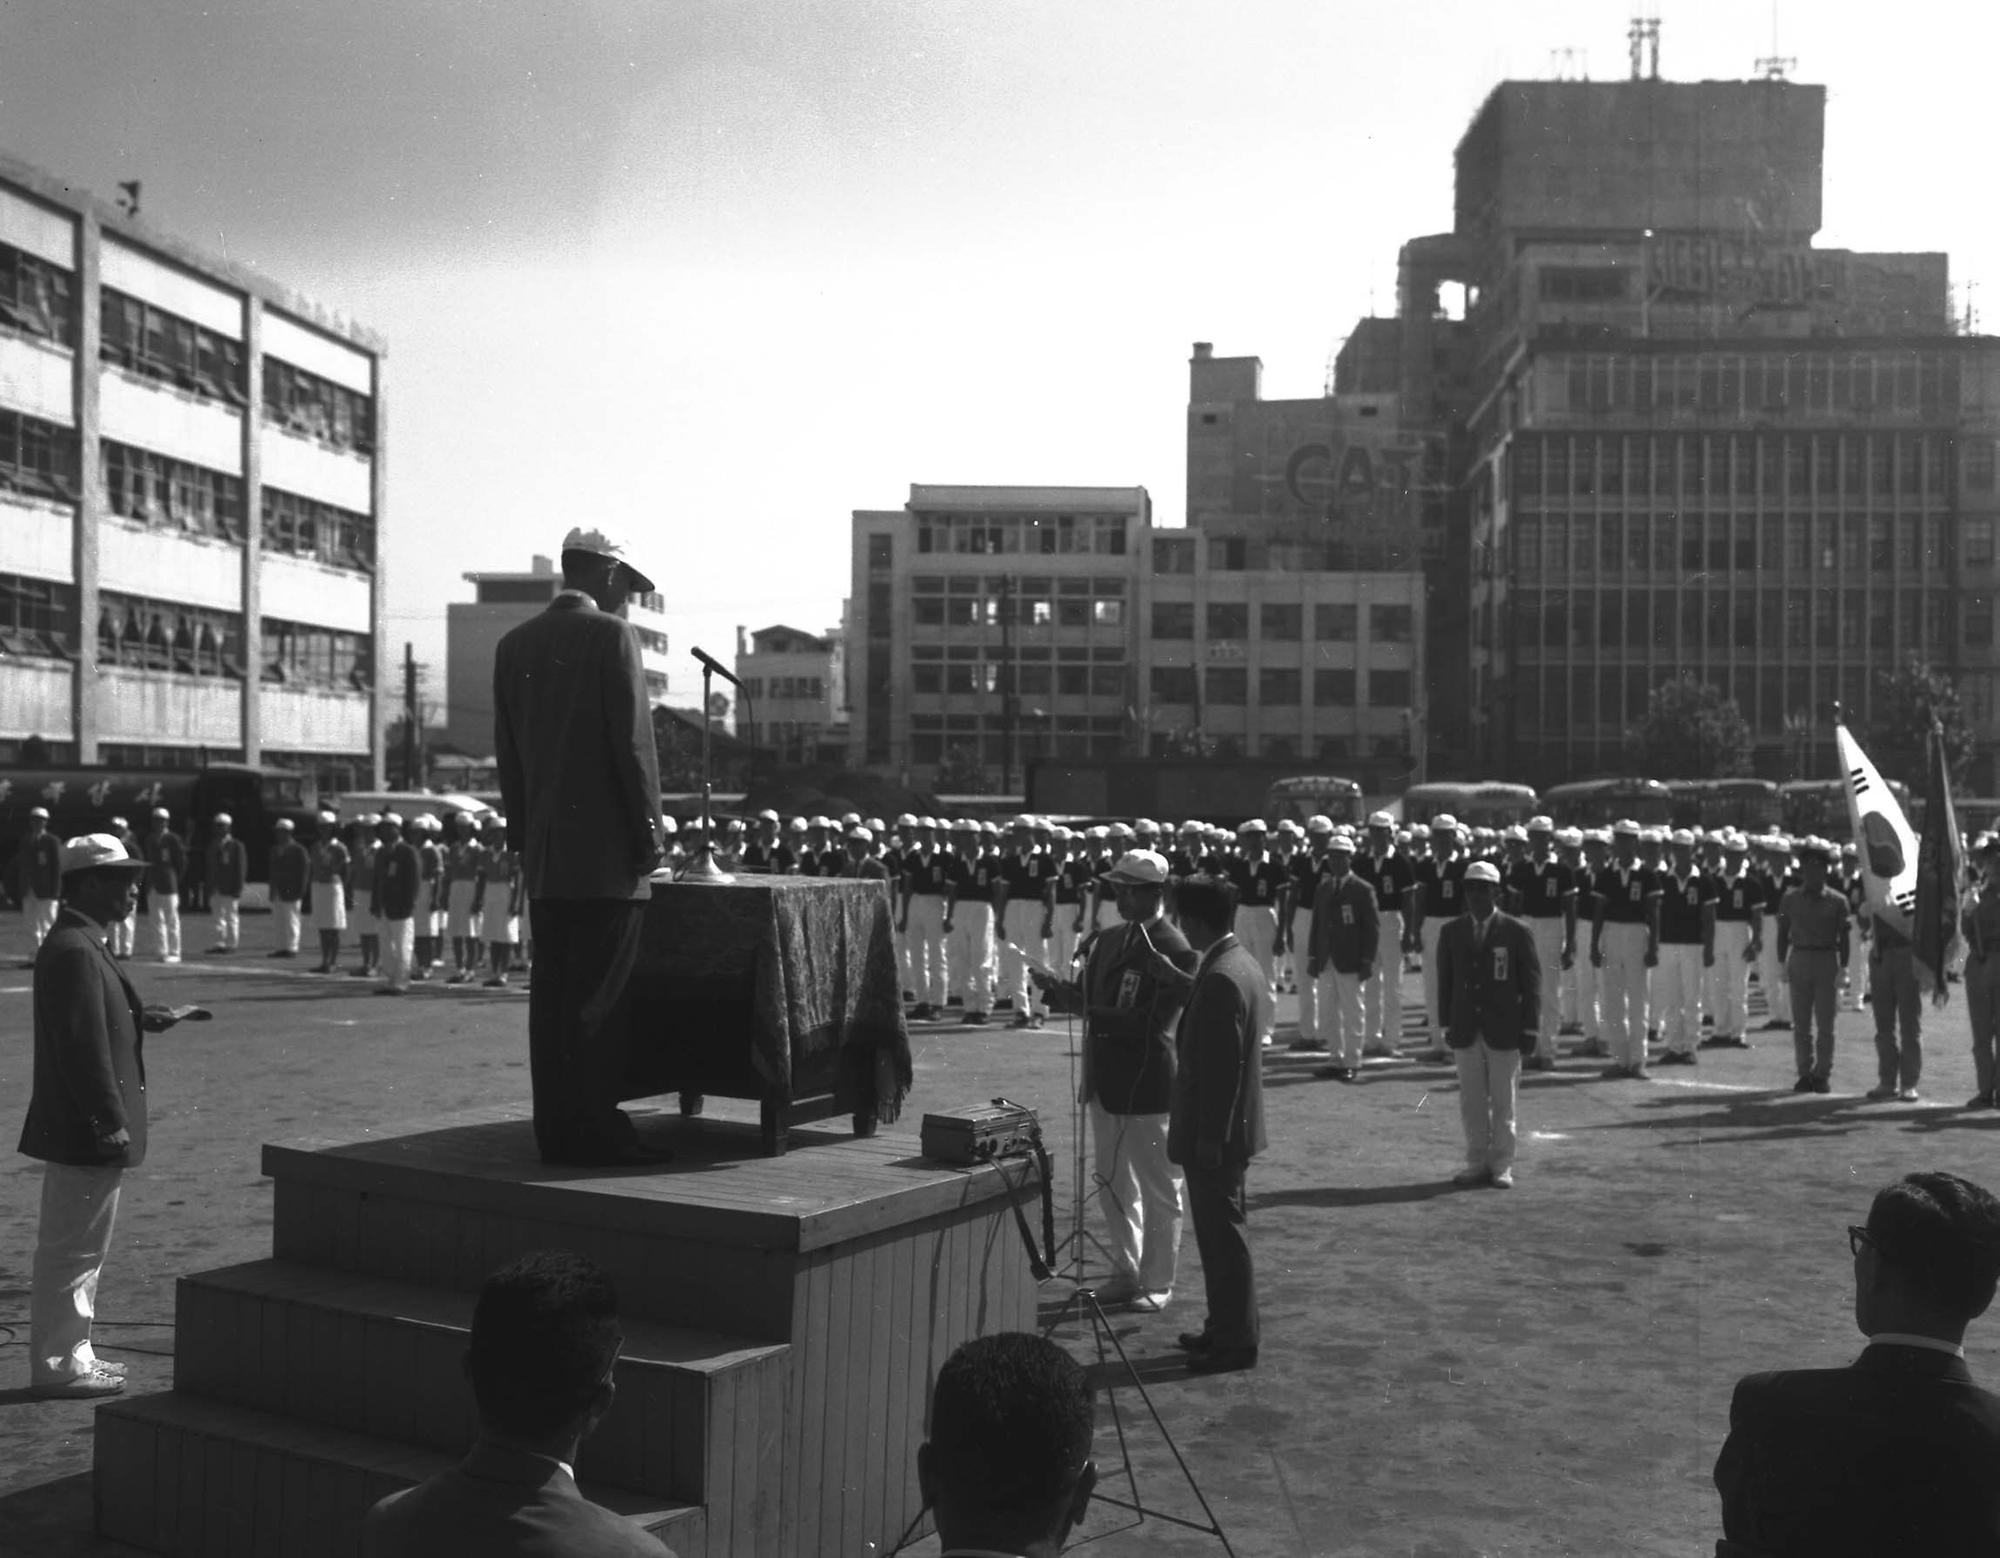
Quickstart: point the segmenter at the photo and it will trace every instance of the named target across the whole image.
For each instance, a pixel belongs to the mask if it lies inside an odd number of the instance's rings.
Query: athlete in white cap
[[[225,954],[236,951],[240,944],[240,901],[247,879],[248,865],[247,852],[242,840],[233,835],[233,819],[229,813],[219,812],[213,817],[206,852],[206,879],[212,895],[215,943],[207,949],[210,954]]]
[[[1682,828],[1669,835],[1669,869],[1661,875],[1659,964],[1654,974],[1651,1010],[1663,1030],[1666,1046],[1659,1063],[1666,1065],[1694,1065],[1697,1061],[1696,1051],[1700,1035],[1700,992],[1715,957],[1716,886],[1695,862],[1696,842],[1691,831]]]
[[[1658,961],[1661,886],[1656,875],[1638,863],[1640,831],[1635,821],[1621,820],[1611,829],[1615,862],[1595,875],[1592,883],[1595,900],[1590,959],[1598,971],[1602,1031],[1613,1064],[1602,1073],[1606,1079],[1647,1079],[1646,1018],[1652,972]]]
[[[55,924],[61,892],[61,841],[49,827],[49,811],[40,805],[30,808],[26,830],[13,864],[14,883],[33,934],[34,946],[38,949]]]

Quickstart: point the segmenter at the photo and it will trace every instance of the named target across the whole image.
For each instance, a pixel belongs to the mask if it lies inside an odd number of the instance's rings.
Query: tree
[[[1698,779],[1742,776],[1751,773],[1752,734],[1735,701],[1725,697],[1720,689],[1687,671],[1652,689],[1645,718],[1628,734],[1627,742],[1641,772],[1655,779]]]
[[[1922,794],[1926,781],[1926,742],[1934,717],[1943,729],[1947,764],[1955,790],[1963,786],[1975,745],[1954,683],[1914,655],[1898,671],[1878,673],[1874,716],[1869,729],[1869,754],[1885,775],[1908,784],[1914,793]]]
[[[960,795],[980,795],[988,791],[986,771],[973,746],[957,744],[946,749],[932,779],[932,789],[939,794]]]
[[[663,705],[653,707],[652,716],[656,753],[662,791],[672,793],[698,791],[702,783],[701,737]]]

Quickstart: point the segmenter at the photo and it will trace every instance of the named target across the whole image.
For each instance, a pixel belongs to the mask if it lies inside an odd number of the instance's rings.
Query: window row
[[[202,398],[240,407],[246,406],[242,343],[157,306],[107,287],[101,290],[100,359],[144,377],[169,384]]]
[[[917,526],[917,552],[967,555],[1072,555],[1077,554],[1124,555],[1127,548],[1127,531],[1132,521],[1124,516],[1027,515],[1021,516],[920,516]]]
[[[75,658],[74,637],[78,598],[73,585],[9,574],[0,574],[0,648],[12,655],[42,658]]]
[[[1679,673],[1679,668],[1580,666],[1568,668],[1521,668],[1511,679],[1515,728],[1519,733],[1558,736],[1593,728],[1626,729],[1644,719],[1653,687]],[[1852,722],[1865,724],[1871,716],[1870,699],[1881,698],[1884,672],[1862,665],[1807,665],[1787,667],[1743,667],[1708,673],[1708,680],[1737,704],[1738,710],[1758,736],[1783,737],[1801,721],[1817,726],[1816,714],[1838,699]]]
[[[1560,353],[1549,359],[1550,373],[1538,381],[1549,403],[1540,410],[1569,413],[1687,411],[1720,415],[1894,413],[1932,417],[1956,413],[1961,399],[1961,366],[1957,353],[1796,351],[1779,353],[1725,354]]]
[[[1299,642],[1304,638],[1305,606],[1295,603],[1259,603],[1255,614],[1259,640]],[[1245,602],[1209,602],[1204,610],[1205,637],[1210,640],[1245,640],[1251,638],[1252,606]],[[1314,603],[1311,611],[1314,641],[1355,642],[1360,608],[1355,604]],[[1409,643],[1414,637],[1414,607],[1398,604],[1375,604],[1368,607],[1370,639],[1376,643]],[[1193,640],[1196,635],[1197,610],[1194,603],[1155,601],[1152,608],[1151,637],[1157,640]]]
[[[949,736],[932,733],[913,733],[910,739],[910,761],[915,764],[940,765],[949,757],[957,761],[975,761],[993,769],[1039,756],[1075,760],[1118,757],[1125,750],[1122,733],[1092,734],[1065,731],[1049,732],[1024,726],[1013,735]],[[885,740],[883,762],[887,762]]]
[[[667,635],[648,628],[633,626],[633,632],[643,651],[665,656],[670,652],[670,642]]]
[[[1154,704],[1248,705],[1252,682],[1248,668],[1211,666],[1205,668],[1156,666],[1151,669],[1150,686]],[[1408,670],[1370,670],[1362,683],[1354,669],[1318,669],[1312,672],[1309,688],[1313,707],[1408,707],[1412,702],[1413,677]],[[1259,707],[1297,709],[1305,702],[1309,684],[1299,668],[1266,668],[1259,669],[1254,682]],[[1357,687],[1365,687],[1365,704],[1357,705]]]
[[[241,542],[244,537],[243,482],[237,477],[106,439],[101,441],[101,469],[107,504],[113,513],[149,526]]]
[[[1689,591],[1519,591],[1511,601],[1516,646],[1522,650],[1645,649],[1684,654],[1697,650],[1931,652],[1959,643],[1968,648],[1988,648],[1995,642],[1992,594],[1970,591],[1956,597],[1944,591],[1861,589]]]
[[[375,447],[372,400],[365,395],[268,355],[263,361],[263,412],[268,421],[309,437],[333,449],[370,455]]]
[[[824,679],[816,676],[774,676],[769,678],[753,677],[745,679],[745,690],[752,699],[768,696],[774,699],[804,699],[818,701],[824,698]]]
[[[991,596],[997,599],[1018,601],[1051,597],[1122,596],[1126,590],[1126,579],[1117,575],[1062,577],[1005,574],[939,575],[913,575],[911,586],[913,596]]]
[[[1328,540],[1303,541],[1287,538],[1212,536],[1207,538],[1207,567],[1212,572],[1392,572],[1413,570],[1433,549],[1424,531],[1443,524],[1442,502],[1426,499],[1422,508],[1422,530],[1401,522],[1366,530],[1350,530]],[[1195,573],[1193,542],[1174,539],[1154,541],[1153,572],[1157,575],[1185,575]]]
[[[977,714],[918,714],[911,715],[910,726],[913,732],[970,735],[976,734],[1005,735],[1010,728],[1018,735],[1028,729],[1059,734],[1119,735],[1125,728],[1126,720],[1124,715],[1054,715],[1031,719],[1027,715]]]
[[[1019,645],[1004,652],[1015,662],[1040,662],[1052,660],[1071,662],[1124,663],[1127,655],[1121,646],[1071,646]],[[919,643],[911,647],[912,660],[975,660],[995,657],[1000,652],[983,645],[952,645]]]
[[[375,675],[370,637],[265,617],[262,621],[263,680],[307,689],[366,692],[372,688]]]
[[[1084,696],[1123,697],[1127,690],[1127,668],[1121,664],[1024,663],[1014,666],[1012,693],[1022,696]],[[1002,692],[1006,682],[1003,664],[993,661],[914,662],[910,671],[912,691],[919,695],[958,695]]]
[[[74,348],[76,333],[73,275],[69,270],[9,245],[0,244],[0,320],[21,331]]]
[[[0,487],[23,495],[66,502],[76,502],[79,496],[80,446],[74,430],[9,411],[0,411]]]
[[[1964,444],[1962,480],[1965,491],[1988,492],[1994,489],[1994,440],[1934,434],[1779,434],[1575,435],[1554,433],[1519,435],[1512,446],[1513,491],[1522,503],[1572,496],[1667,496],[1687,501],[1732,496],[1771,499],[1846,496],[1941,496],[1953,491],[1954,442]]]
[[[1944,515],[1636,516],[1578,514],[1517,516],[1510,528],[1513,571],[1522,580],[1568,575],[1681,575],[1705,572],[1781,571],[1795,575],[1838,572],[1855,578],[1892,572],[1906,576],[1941,573],[1954,566],[1947,521]],[[1994,563],[1994,520],[1974,516],[1957,522],[1956,566],[1986,570]]]
[[[243,678],[243,615],[150,599],[107,590],[99,595],[98,654],[100,665],[210,677]]]
[[[997,627],[1004,624],[1028,627],[1123,627],[1125,620],[1125,601],[1121,598],[1060,597],[1054,600],[1036,597],[917,596],[912,600],[912,621],[918,627]]]
[[[375,532],[372,518],[267,486],[261,489],[262,524],[261,545],[268,551],[314,559],[330,566],[367,571],[373,570]]]

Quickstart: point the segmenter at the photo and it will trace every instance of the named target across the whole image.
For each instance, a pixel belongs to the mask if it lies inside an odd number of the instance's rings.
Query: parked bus
[[[251,880],[266,880],[272,823],[284,817],[309,834],[319,804],[313,775],[274,767],[219,762],[199,769],[117,768],[53,765],[0,769],[0,867],[11,861],[26,828],[28,811],[39,804],[50,812],[49,829],[63,839],[107,828],[111,816],[123,816],[136,834],[145,835],[153,809],[165,806],[175,827],[189,846],[191,886],[197,893],[212,819],[219,811],[231,815],[233,833],[246,844]]]
[[[1673,826],[1711,830],[1730,826],[1749,834],[1760,834],[1780,825],[1782,814],[1778,787],[1773,781],[1751,778],[1669,781]]]
[[[1449,814],[1463,826],[1497,828],[1526,823],[1537,813],[1538,798],[1536,790],[1526,785],[1497,782],[1442,782],[1414,785],[1402,794],[1402,818],[1405,825],[1430,822],[1438,815]]]
[[[1323,815],[1336,823],[1361,824],[1364,819],[1364,796],[1360,784],[1350,779],[1325,776],[1302,776],[1277,779],[1269,788],[1264,807],[1264,819],[1272,822],[1287,819],[1302,823],[1317,815]]]
[[[1643,827],[1671,825],[1673,800],[1667,786],[1660,781],[1640,778],[1608,778],[1557,785],[1541,795],[1542,808],[1559,827],[1602,828],[1627,818]]]
[[[1784,831],[1795,836],[1810,834],[1845,843],[1852,837],[1844,781],[1839,779],[1806,781],[1791,781],[1779,786],[1781,822]],[[1914,830],[1921,829],[1921,810],[1914,806],[1909,788],[1901,781],[1889,779],[1884,781]]]

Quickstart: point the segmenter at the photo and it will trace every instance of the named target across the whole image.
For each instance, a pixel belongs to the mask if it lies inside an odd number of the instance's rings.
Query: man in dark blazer
[[[44,1162],[40,1223],[33,1268],[29,1347],[31,1392],[46,1396],[97,1396],[123,1389],[124,1366],[96,1358],[90,1334],[98,1282],[112,1236],[123,1170],[143,1163],[148,1140],[142,1034],[171,1028],[179,1017],[164,1007],[146,1007],[104,944],[108,926],[132,913],[146,862],[133,857],[118,838],[100,833],[70,840],[62,847],[62,909],[37,954],[33,978],[34,1080],[18,1151]]]
[[[1731,1403],[1729,1434],[1714,1468],[1725,1530],[1717,1554],[1785,1558],[1965,1557],[2000,1554],[2000,1397],[1974,1385],[1964,1357],[1964,1330],[1990,1306],[2000,1277],[2000,1199],[1954,1174],[1912,1173],[1876,1193],[1865,1225],[1848,1229],[1854,1264],[1854,1318],[1869,1344],[1848,1367],[1758,1374],[1740,1380]]]
[[[1541,964],[1532,933],[1523,922],[1498,910],[1499,872],[1489,861],[1476,861],[1466,869],[1462,888],[1467,910],[1445,926],[1438,941],[1440,1021],[1458,1069],[1467,1165],[1452,1177],[1457,1184],[1512,1188],[1516,1145],[1516,1097],[1523,1056],[1533,1049],[1538,1031],[1541,995]]]
[[[573,1471],[580,1445],[609,1411],[616,1393],[613,1375],[621,1342],[613,1287],[605,1274],[586,1258],[563,1250],[530,1253],[486,1280],[475,1306],[465,1369],[476,1403],[481,1432],[460,1465],[377,1503],[363,1519],[363,1558],[444,1558],[460,1554],[491,1558],[672,1558],[672,1551],[640,1526],[582,1497]]]
[[[641,1146],[629,1119],[617,1107],[625,1071],[629,1020],[622,997],[636,958],[654,870],[663,859],[659,780],[650,705],[636,636],[620,614],[631,594],[654,586],[627,561],[622,547],[597,530],[576,529],[566,538],[562,554],[564,586],[544,612],[506,633],[497,647],[494,674],[496,759],[507,821],[507,845],[521,855],[535,954],[529,1018],[535,1136],[544,1162],[575,1164],[655,1163],[671,1154]]]
[[[1180,884],[1175,903],[1183,932],[1200,958],[1178,1029],[1178,1055],[1169,1132],[1169,1155],[1183,1169],[1207,1291],[1208,1314],[1203,1330],[1181,1335],[1191,1373],[1209,1373],[1255,1366],[1260,1338],[1253,1265],[1247,1233],[1245,1177],[1248,1161],[1266,1147],[1261,1081],[1261,1037],[1272,1023],[1271,997],[1259,963],[1230,930],[1235,905],[1228,885],[1197,876]]]
[[[1163,914],[1168,863],[1153,850],[1128,851],[1100,881],[1115,897],[1121,921],[1092,939],[1080,981],[1063,981],[1044,968],[1029,969],[1051,1010],[1081,1013],[1085,1022],[1081,1090],[1095,1147],[1096,1177],[1116,1271],[1097,1292],[1099,1302],[1157,1313],[1170,1299],[1182,1226],[1182,1179],[1168,1151],[1168,1128],[1175,1069],[1174,1024],[1185,1000],[1196,959],[1185,938]]]

